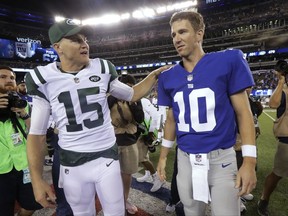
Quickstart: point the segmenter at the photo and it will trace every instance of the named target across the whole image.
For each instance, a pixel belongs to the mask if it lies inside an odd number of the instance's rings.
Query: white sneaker
[[[137,182],[147,182],[152,183],[153,181],[153,179],[150,173],[150,171],[146,170],[145,171],[145,175],[141,177],[137,178],[136,177]]]
[[[243,198],[248,201],[249,201],[253,200],[254,196],[251,194],[246,194],[248,195],[243,195],[242,198]]]
[[[174,204],[168,203],[166,207],[166,212],[173,213],[171,212],[175,212],[176,205]]]
[[[242,200],[240,202],[240,212],[246,211],[247,209]]]
[[[153,185],[150,191],[151,192],[155,192],[159,190],[165,182],[166,181],[161,181],[157,173],[156,171],[156,173],[152,175],[153,181]]]

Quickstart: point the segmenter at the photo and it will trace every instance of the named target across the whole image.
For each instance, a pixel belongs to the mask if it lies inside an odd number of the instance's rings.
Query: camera
[[[13,107],[22,109],[26,107],[27,105],[27,101],[22,99],[21,98],[17,93],[12,91],[13,92],[8,92],[8,98],[7,96],[8,102],[8,108],[9,108]]]
[[[284,60],[281,60],[277,61],[277,62],[275,66],[275,70],[280,73],[284,76],[286,76],[288,73],[288,63]]]
[[[153,132],[149,132],[148,134],[143,136],[143,139],[144,143],[148,148],[149,152],[153,153],[154,152],[156,151],[156,147],[159,143],[154,142],[156,141],[156,137],[154,133]]]

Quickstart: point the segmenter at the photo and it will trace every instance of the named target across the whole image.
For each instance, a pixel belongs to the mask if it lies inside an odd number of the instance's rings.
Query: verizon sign
[[[34,43],[41,44],[41,41],[40,40],[36,40],[28,38],[16,37],[17,42],[28,43]]]

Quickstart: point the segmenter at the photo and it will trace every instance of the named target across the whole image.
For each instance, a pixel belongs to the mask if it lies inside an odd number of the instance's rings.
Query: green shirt
[[[14,166],[16,170],[20,171],[28,167],[28,163],[26,151],[26,142],[27,142],[25,138],[19,128],[17,134],[15,131],[13,127],[12,123],[10,119],[9,119],[4,122],[0,121],[0,174],[2,174],[10,172]],[[26,126],[24,120],[18,118],[18,120],[24,131],[26,131]]]

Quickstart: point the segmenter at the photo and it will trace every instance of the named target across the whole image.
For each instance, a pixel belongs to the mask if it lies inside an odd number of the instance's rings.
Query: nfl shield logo
[[[80,81],[81,80],[77,77],[75,77],[74,80],[75,83],[79,83]]]
[[[201,162],[202,160],[202,155],[198,154],[194,156],[196,157],[195,158],[197,162]]]
[[[69,169],[65,169],[64,173],[65,171],[65,175],[66,173],[68,176],[69,173]]]

